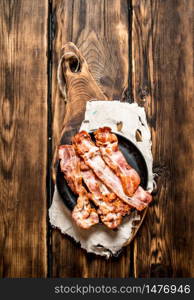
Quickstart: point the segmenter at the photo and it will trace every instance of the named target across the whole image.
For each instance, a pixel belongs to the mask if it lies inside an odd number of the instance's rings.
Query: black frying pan
[[[141,186],[145,189],[147,188],[148,178],[148,172],[146,163],[144,158],[140,151],[131,141],[124,137],[120,135],[115,133],[118,139],[118,143],[120,149],[124,155],[127,161],[138,173],[141,179]],[[68,186],[63,174],[60,169],[60,165],[58,160],[57,166],[57,170],[56,183],[58,191],[64,202],[67,207],[71,210],[73,210],[74,206],[75,206],[77,201],[77,197],[71,190],[69,186]],[[94,139],[94,135],[91,131],[90,134],[93,141]]]

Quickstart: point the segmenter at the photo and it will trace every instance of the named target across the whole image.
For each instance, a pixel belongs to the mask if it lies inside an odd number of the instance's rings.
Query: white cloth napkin
[[[85,119],[82,123],[80,129],[88,131],[105,126],[111,127],[114,132],[117,132],[131,140],[139,149],[142,153],[146,162],[148,170],[148,184],[147,189],[151,192],[153,189],[153,174],[152,170],[153,160],[151,150],[151,137],[147,122],[144,108],[140,107],[135,103],[131,104],[118,101],[94,101],[96,100],[87,102],[85,115]],[[87,230],[79,228],[74,222],[71,217],[71,213],[64,204],[58,192],[56,186],[55,188],[52,205],[49,210],[49,216],[51,225],[60,229],[62,233],[71,236],[75,241],[80,243],[81,247],[89,252],[108,257],[117,253],[132,236],[134,227],[134,221],[140,220],[140,216],[137,211],[132,212],[130,215],[124,218],[122,223],[116,231],[111,230],[102,224],[98,224]],[[136,141],[136,131],[138,130],[141,136],[141,141]],[[122,130],[118,132],[118,127]]]

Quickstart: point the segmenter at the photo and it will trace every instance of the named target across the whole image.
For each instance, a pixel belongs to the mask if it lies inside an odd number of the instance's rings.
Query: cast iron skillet
[[[141,179],[141,186],[145,189],[147,188],[148,178],[148,172],[146,163],[142,154],[136,146],[131,141],[124,137],[120,135],[115,133],[118,139],[119,147],[122,152],[124,155],[127,161],[138,173]],[[71,210],[73,210],[74,206],[75,206],[77,201],[77,197],[71,190],[67,184],[63,174],[60,169],[60,164],[58,160],[57,166],[57,170],[56,183],[58,191],[64,202],[67,207]],[[90,132],[90,135],[93,141],[94,139],[95,141],[93,132]]]

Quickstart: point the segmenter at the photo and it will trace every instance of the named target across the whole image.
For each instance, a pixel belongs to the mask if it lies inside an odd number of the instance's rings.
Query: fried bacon
[[[139,186],[140,182],[140,178],[138,174],[127,162],[124,156],[120,150],[118,144],[118,140],[116,134],[112,133],[110,127],[103,127],[94,132],[95,137],[96,141],[96,145],[100,148],[101,154],[103,158],[107,164],[115,173],[121,180],[123,188],[125,192],[128,196],[132,196],[133,199],[142,201],[148,203],[152,201],[152,197],[150,193],[146,191],[141,187]]]
[[[152,201],[152,196],[140,186],[140,178],[138,174],[127,162],[118,145],[118,140],[116,135],[112,133],[110,128],[105,127],[97,130],[94,134],[96,141],[96,145],[92,140],[90,136],[86,131],[82,131],[75,135],[72,140],[73,145],[63,145],[59,147],[59,151],[60,167],[69,186],[74,193],[78,196],[77,203],[72,212],[72,216],[78,226],[87,229],[99,222],[99,217],[107,227],[113,229],[121,225],[122,217],[130,213],[132,207],[141,210],[148,206],[148,203]],[[90,200],[94,203],[97,209],[91,207]]]
[[[114,193],[111,193],[109,189],[97,178],[92,170],[83,162],[81,162],[81,171],[83,179],[91,194],[90,195],[91,200],[93,201],[98,208],[97,212],[98,212],[102,221],[108,228],[113,229],[117,227],[121,224],[122,218],[122,217],[130,212],[130,206],[125,203],[118,198]]]
[[[78,195],[80,191],[81,188],[82,190],[82,178],[80,170],[80,158],[76,155],[74,147],[71,145],[61,145],[58,150],[58,154],[60,161],[60,166],[61,170],[64,174],[64,176],[68,184],[73,192]]]
[[[117,136],[115,134],[111,133],[111,129],[108,127],[103,127],[105,128],[100,128],[96,131],[94,133],[96,141],[96,145],[99,147],[101,154],[103,158],[107,164],[115,173],[120,179],[123,187],[124,192],[129,196],[133,195],[137,189],[140,183],[140,178],[138,174],[127,162],[124,156],[120,150],[119,149]]]
[[[146,203],[150,203],[152,201],[152,197],[150,193],[149,192],[144,190],[140,185],[132,197],[134,200],[138,200]]]
[[[91,207],[89,200],[88,194],[82,184],[82,177],[80,169],[80,158],[76,154],[74,147],[71,145],[63,145],[59,147],[59,152],[60,166],[66,180],[72,191],[78,196],[77,203],[72,212],[72,216],[77,225],[85,229],[87,229],[96,224],[99,223],[98,215],[95,209]]]
[[[82,188],[80,192],[78,197],[76,206],[74,208],[72,213],[72,217],[78,226],[82,227],[83,229],[87,229],[96,224],[99,223],[99,218],[95,208],[92,208],[90,204],[88,194],[84,188]]]
[[[124,191],[120,180],[114,172],[109,167],[102,158],[99,148],[95,145],[90,136],[86,131],[81,131],[73,137],[72,141],[75,146],[76,151],[83,159],[86,165],[88,165],[94,172],[97,177],[114,193],[122,200],[129,205],[134,207],[139,210],[143,210],[147,206],[151,199],[150,200],[151,196],[148,192],[149,198],[146,191],[146,197],[142,197],[140,198],[135,196],[131,197],[127,196]]]

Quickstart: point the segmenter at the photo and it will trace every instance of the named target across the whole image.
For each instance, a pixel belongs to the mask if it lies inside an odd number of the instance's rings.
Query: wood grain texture
[[[47,47],[47,1],[29,0],[10,1],[2,0],[0,4],[0,51],[1,55],[0,64],[0,151],[1,158],[0,163],[0,225],[1,229],[0,240],[0,277],[45,277],[47,273],[46,222],[46,185],[47,129],[47,59],[46,55]]]
[[[53,48],[53,54],[52,58],[53,62],[52,98],[53,107],[53,144],[55,145],[59,138],[64,118],[65,106],[57,85],[57,68],[61,53],[61,49],[63,45],[70,41],[74,42],[76,46],[80,49],[88,64],[91,72],[94,78],[102,89],[105,95],[110,99],[117,99],[121,97],[123,90],[127,87],[128,81],[128,3],[124,0],[113,0],[109,1],[93,0],[88,1],[84,0],[52,0],[52,6],[53,12],[52,16]]]
[[[133,91],[135,100],[146,107],[149,123],[152,129],[153,152],[154,158],[154,169],[158,176],[158,191],[147,217],[134,243],[134,269],[136,277],[194,277],[194,239],[193,235],[194,221],[194,207],[193,203],[194,187],[193,183],[194,177],[194,108],[193,104],[194,82],[193,56],[194,42],[193,30],[194,26],[194,2],[183,0],[154,0],[132,0],[133,15],[132,30],[132,56],[133,78]]]
[[[161,277],[194,277],[194,239],[193,235],[194,217],[193,195],[194,165],[194,107],[193,103],[194,85],[193,56],[194,40],[194,4],[192,0],[41,0],[0,0],[0,7],[0,155],[0,277],[46,277],[48,273],[47,256],[47,209],[46,192],[47,148],[47,132],[51,133],[51,123],[47,128],[47,112],[48,108],[47,97],[47,69],[51,73],[48,67],[52,65],[52,138],[53,150],[59,140],[64,123],[75,129],[83,115],[84,102],[81,98],[93,97],[93,94],[81,93],[78,100],[80,109],[71,109],[78,104],[71,105],[75,100],[72,90],[67,96],[71,103],[65,104],[57,84],[57,68],[61,53],[61,47],[69,41],[73,41],[81,51],[89,66],[92,75],[108,99],[120,98],[132,74],[132,90],[135,101],[146,108],[152,133],[154,161],[154,170],[157,174],[158,191],[150,208],[141,229],[132,245],[125,248],[119,257],[108,260],[88,254],[70,239],[64,236],[57,230],[53,230],[51,242],[51,276],[56,277]],[[48,6],[52,14],[49,37],[46,33],[49,15]],[[79,116],[74,124],[69,120],[77,111]],[[51,39],[52,45],[51,54],[47,53],[47,45]],[[130,1],[132,5],[132,21],[128,10]],[[129,43],[132,32],[132,57]],[[133,73],[129,74],[130,63]],[[68,76],[70,88],[72,79]]]
[[[83,118],[84,101],[92,98],[90,93],[91,89],[86,86],[80,96],[78,106],[69,103],[65,106],[57,85],[57,68],[60,57],[60,53],[61,48],[66,42],[71,41],[77,45],[85,58],[89,66],[92,75],[107,98],[111,100],[120,98],[128,82],[128,5],[127,1],[118,0],[106,1],[93,0],[89,1],[73,0],[63,0],[57,1],[53,0],[53,28],[55,31],[53,42],[53,69],[52,92],[53,114],[53,145],[55,145],[59,139],[61,132],[64,119],[65,110],[66,108],[65,123],[66,125],[72,114],[81,114],[81,118],[76,116],[76,120]],[[52,277],[127,277],[130,273],[130,252],[128,246],[124,251],[125,254],[108,261],[99,257],[88,255],[74,243],[66,237],[62,236],[57,230],[53,230],[52,242],[53,256]],[[67,100],[74,101],[73,88]],[[77,120],[75,127],[71,121],[71,128],[76,128],[78,125]],[[102,98],[97,94],[95,98]],[[83,94],[83,104],[81,97]]]

